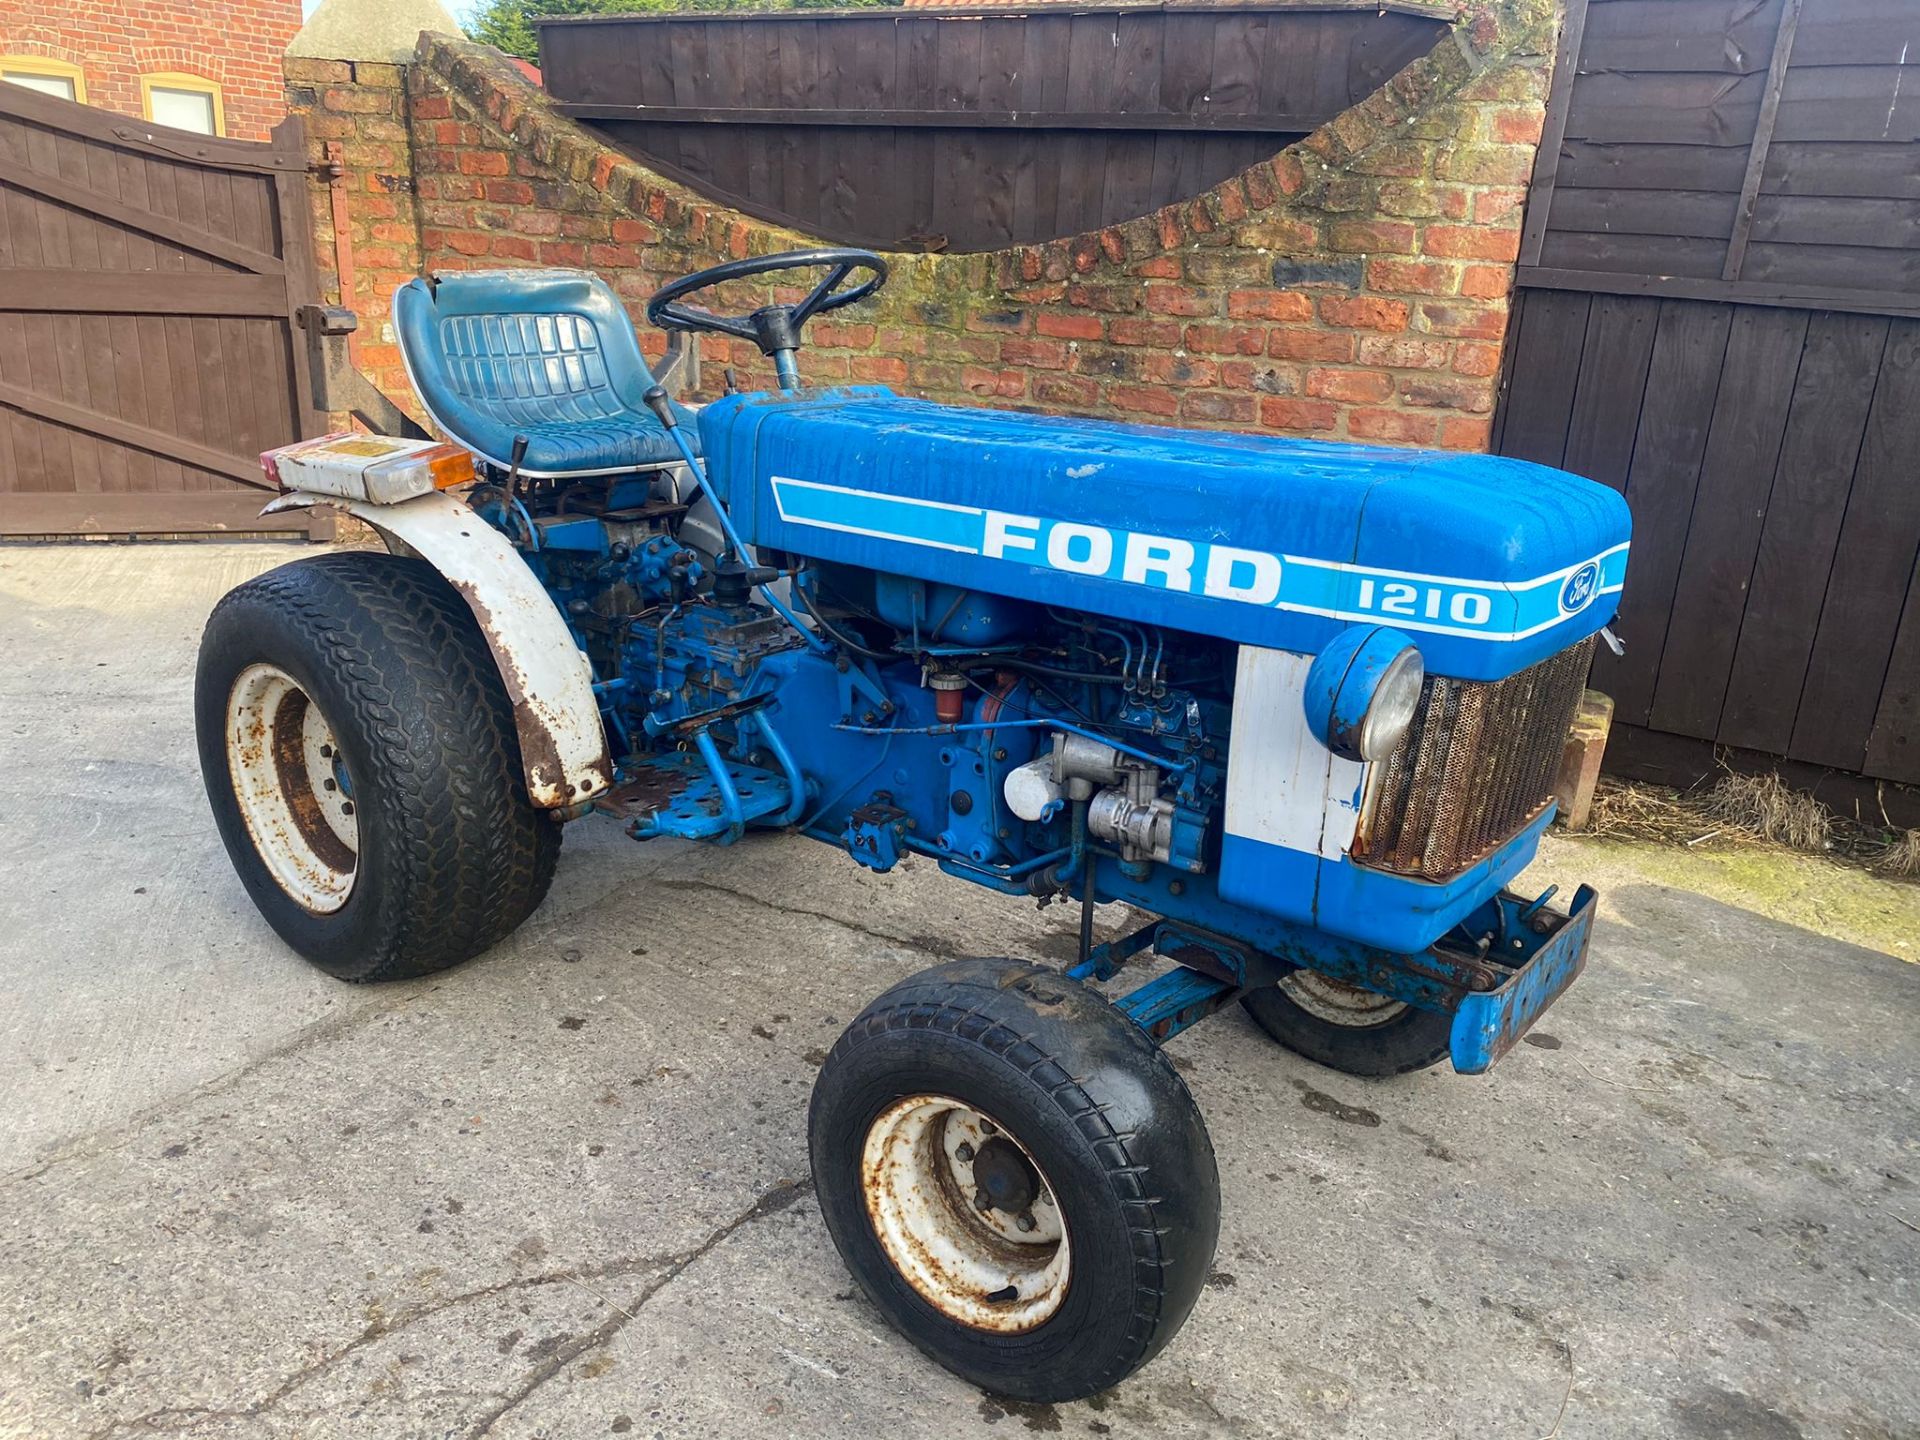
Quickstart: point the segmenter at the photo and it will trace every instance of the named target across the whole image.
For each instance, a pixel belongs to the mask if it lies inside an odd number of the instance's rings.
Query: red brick
[[[1178,412],[1179,403],[1175,394],[1167,390],[1149,387],[1116,385],[1107,390],[1108,405],[1124,414],[1149,414],[1164,417],[1172,417]]]
[[[1245,326],[1191,325],[1186,328],[1185,343],[1189,350],[1203,354],[1232,354],[1255,355],[1263,352],[1267,333],[1259,327]]]
[[[1439,370],[1447,367],[1453,347],[1450,341],[1416,338],[1409,336],[1365,335],[1360,338],[1357,357],[1362,364],[1373,365],[1388,369]]]
[[[1398,387],[1402,403],[1410,407],[1447,409],[1469,414],[1487,414],[1492,408],[1492,387],[1481,379],[1456,379],[1423,375],[1403,379]]]
[[[1130,346],[1153,346],[1171,348],[1180,344],[1182,330],[1178,322],[1129,318],[1117,318],[1109,323],[1108,335],[1112,344]]]
[[[1036,330],[1040,335],[1073,340],[1098,340],[1103,336],[1104,324],[1097,316],[1069,313],[1043,312],[1036,318]]]
[[[1319,312],[1323,321],[1330,325],[1390,332],[1402,331],[1407,327],[1410,311],[1409,305],[1404,301],[1373,296],[1351,296],[1325,295],[1320,298]]]
[[[1203,316],[1218,314],[1218,301],[1204,292],[1173,285],[1152,285],[1146,288],[1146,308],[1154,313],[1184,316]]]
[[[1424,243],[1428,254],[1468,259],[1511,262],[1517,258],[1520,239],[1518,230],[1486,227],[1459,227],[1434,225],[1428,227]]]
[[[1065,344],[1060,342],[1017,339],[1009,339],[1001,342],[1000,357],[1004,364],[1032,368],[1058,370],[1066,368],[1067,352]]]
[[[856,356],[850,361],[849,370],[851,378],[856,381],[898,384],[907,381],[907,363],[900,358],[885,356]]]
[[[1240,290],[1230,292],[1228,298],[1228,316],[1237,319],[1259,318],[1276,321],[1307,321],[1313,318],[1312,297],[1297,292],[1265,290]]]
[[[1336,429],[1340,408],[1331,402],[1280,397],[1270,397],[1260,402],[1260,423],[1270,428],[1294,432],[1328,432]]]
[[[1537,145],[1541,139],[1544,121],[1544,109],[1531,106],[1493,111],[1491,137],[1500,143],[1520,145]]]
[[[524,180],[512,179],[493,179],[483,182],[482,191],[485,199],[491,203],[514,206],[532,206],[535,196],[532,186]]]
[[[1386,253],[1415,254],[1419,247],[1415,228],[1410,222],[1378,220],[1371,221],[1349,220],[1332,223],[1328,232],[1331,249],[1349,253]]]
[[[1433,443],[1437,435],[1438,425],[1435,416],[1412,414],[1386,409],[1357,408],[1347,413],[1347,431],[1355,439],[1370,439],[1402,444],[1421,445]]]
[[[1521,223],[1527,193],[1524,187],[1494,187],[1477,192],[1473,198],[1472,212],[1475,223],[1483,225],[1517,225]]]
[[[1218,368],[1215,362],[1178,353],[1151,352],[1142,359],[1140,370],[1144,378],[1171,385],[1207,387],[1217,383]]]
[[[1180,416],[1185,419],[1224,423],[1253,424],[1257,417],[1256,397],[1249,394],[1233,394],[1214,392],[1190,392],[1181,398],[1179,410]]]
[[[985,398],[1017,399],[1025,396],[1026,378],[1024,372],[1016,370],[998,370],[983,366],[969,365],[962,369],[962,383],[972,394]]]
[[[1352,334],[1305,327],[1274,328],[1269,334],[1268,354],[1274,358],[1304,361],[1337,362],[1351,361],[1355,353],[1355,338]]]
[[[1388,375],[1375,371],[1327,369],[1313,369],[1307,373],[1305,390],[1309,396],[1340,401],[1351,404],[1376,404],[1388,400],[1394,392],[1393,381]]]
[[[817,320],[808,325],[806,339],[809,345],[830,348],[866,349],[874,346],[878,332],[873,324],[856,322],[841,323],[827,320]],[[890,351],[897,351],[905,347],[890,342],[884,347]],[[891,337],[898,337],[901,332],[889,332]]]
[[[642,220],[628,217],[619,217],[612,221],[611,234],[614,241],[624,244],[645,244],[655,241],[658,233],[654,226]]]
[[[1474,298],[1489,299],[1503,298],[1510,292],[1512,284],[1512,272],[1510,268],[1498,265],[1469,265],[1463,268],[1460,287],[1461,295]]]
[[[1130,274],[1147,278],[1178,279],[1182,274],[1182,268],[1178,257],[1162,255],[1150,257],[1136,263],[1130,267]]]
[[[499,258],[531,262],[537,259],[538,251],[534,242],[514,235],[500,235],[495,237],[489,249],[489,253]],[[363,254],[359,259],[370,266],[378,263],[369,255]]]
[[[1062,375],[1039,375],[1030,380],[1030,395],[1033,400],[1042,405],[1083,409],[1095,405],[1099,398],[1099,384],[1090,378]]]
[[[1488,343],[1464,342],[1455,347],[1452,368],[1458,374],[1485,378],[1494,375],[1498,372],[1501,362],[1501,351],[1500,346]]]
[[[1486,304],[1444,304],[1424,301],[1421,306],[1422,328],[1433,334],[1465,338],[1495,340],[1503,338],[1506,327],[1505,307]]]
[[[505,153],[482,150],[469,150],[459,153],[457,167],[462,174],[478,176],[507,176],[510,172],[509,158]]]
[[[1369,260],[1367,270],[1368,289],[1393,293],[1439,295],[1455,293],[1458,278],[1457,267],[1443,261],[1396,259],[1382,259]]]
[[[1492,418],[1464,417],[1450,417],[1442,419],[1435,444],[1441,448],[1459,451],[1485,452],[1491,449]]]

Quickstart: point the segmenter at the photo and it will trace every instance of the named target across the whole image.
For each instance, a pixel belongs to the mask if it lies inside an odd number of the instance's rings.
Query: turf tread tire
[[[295,561],[239,586],[214,607],[203,638],[196,688],[196,716],[203,776],[227,850],[268,923],[308,959],[342,980],[369,982],[414,978],[449,968],[485,951],[515,929],[546,897],[557,863],[563,829],[528,801],[512,710],[491,651],[464,601],[431,566],[415,558],[353,550]],[[360,865],[347,904],[332,916],[312,916],[280,888],[260,861],[233,796],[225,745],[226,701],[236,675],[257,660],[279,665],[309,692],[330,721],[354,782],[361,837]]]
[[[910,1340],[952,1370],[995,1393],[1033,1401],[1063,1401],[1109,1389],[1158,1354],[1184,1322],[1203,1289],[1218,1237],[1219,1178],[1210,1140],[1184,1083],[1159,1047],[1092,990],[1049,969],[1006,958],[952,961],[915,975],[876,998],[846,1029],[823,1064],[809,1114],[816,1183],[834,1240],[862,1288]],[[856,1192],[851,1214],[840,1181],[822,1170],[837,1164],[831,1131],[845,1102],[837,1080],[869,1046],[915,1032],[931,1032],[964,1048],[947,1057],[948,1067],[1002,1065],[1046,1097],[1078,1134],[1118,1207],[1130,1251],[1132,1277],[1127,1326],[1096,1355],[1061,1354],[1033,1373],[998,1369],[953,1348],[951,1341],[961,1327],[938,1314],[890,1271],[874,1273],[871,1258],[880,1254]],[[1102,1076],[1117,1057],[1157,1098],[1151,1113],[1116,1119],[1113,1096],[1098,1098]]]

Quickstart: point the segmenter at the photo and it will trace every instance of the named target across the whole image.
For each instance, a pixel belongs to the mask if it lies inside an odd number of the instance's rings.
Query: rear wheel
[[[1183,1081],[1147,1035],[1093,992],[1057,973],[1013,960],[967,960],[924,971],[881,995],[849,1026],[822,1067],[809,1112],[814,1179],[826,1224],[846,1264],[870,1299],[905,1336],[944,1366],[991,1392],[1029,1401],[1065,1401],[1111,1387],[1154,1356],[1179,1329],[1201,1291],[1217,1241],[1220,1190],[1210,1139]]]
[[[1276,984],[1247,993],[1241,1003],[1263,1031],[1286,1048],[1327,1067],[1357,1076],[1388,1077],[1432,1067],[1450,1056],[1451,1016],[1422,1010],[1372,991],[1340,982],[1308,969],[1292,971]]]
[[[515,928],[543,900],[557,861],[562,828],[527,801],[511,709],[492,657],[466,605],[432,568],[419,560],[369,552],[349,552],[294,562],[235,589],[216,607],[203,636],[196,685],[196,723],[203,779],[227,851],[255,904],[283,939],[320,969],[354,982],[408,978],[447,968],[483,951]]]

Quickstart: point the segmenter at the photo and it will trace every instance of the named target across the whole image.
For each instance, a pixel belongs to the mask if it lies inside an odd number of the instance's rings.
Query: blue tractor
[[[795,363],[809,319],[869,296],[887,276],[878,255],[836,248],[753,258],[692,274],[650,300],[656,326],[749,338],[774,362],[778,388],[683,408],[649,374],[631,324],[605,283],[581,271],[498,271],[413,280],[396,294],[393,317],[415,388],[447,442],[352,433],[264,456],[283,508],[332,503],[374,527],[389,551],[337,553],[284,565],[225,596],[207,624],[195,699],[202,772],[227,849],[253,899],[287,944],[330,974],[355,982],[417,976],[465,961],[504,937],[543,900],[567,823],[598,813],[634,836],[736,844],[754,830],[793,830],[883,873],[911,855],[1012,900],[1078,906],[1078,960],[1064,972],[1009,957],[953,961],[894,985],[849,1024],[820,1071],[809,1113],[814,1180],[828,1231],[872,1303],[941,1364],[1000,1395],[1059,1401],[1113,1386],[1165,1345],[1199,1297],[1218,1235],[1218,1176],[1207,1128],[1160,1043],[1236,999],[1280,1045],[1352,1075],[1487,1070],[1581,971],[1594,898],[1583,886],[1566,913],[1504,887],[1534,854],[1589,658],[1622,589],[1630,525],[1624,502],[1602,485],[1516,461],[942,407],[875,388],[806,389]],[[803,299],[722,315],[687,298],[713,287],[798,270],[819,277]],[[1124,901],[1134,923],[1096,944],[1094,905]],[[1098,988],[1132,963],[1154,977],[1110,1000]]]

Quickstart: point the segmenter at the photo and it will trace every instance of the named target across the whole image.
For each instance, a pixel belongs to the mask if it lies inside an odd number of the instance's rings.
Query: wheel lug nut
[[[1034,1216],[1029,1212],[1022,1212],[1015,1220],[1016,1227],[1023,1232],[1031,1232],[1037,1228],[1037,1222]]]
[[[337,790],[337,782],[330,778],[323,780],[323,787],[326,791],[331,792]]]
[[[332,758],[334,754],[334,748],[329,744],[321,744],[319,751],[320,755],[324,758]]]
[[[342,813],[349,816],[355,814],[355,808],[353,802],[343,802],[342,809]]]
[[[981,1128],[983,1132],[989,1135],[993,1135],[998,1133],[997,1128],[991,1121],[981,1120]]]
[[[986,1189],[983,1187],[976,1190],[974,1201],[976,1208],[984,1212],[992,1209],[992,1200]]]
[[[971,1163],[974,1158],[974,1149],[969,1143],[963,1142],[956,1148],[955,1155],[956,1159],[962,1163]]]

